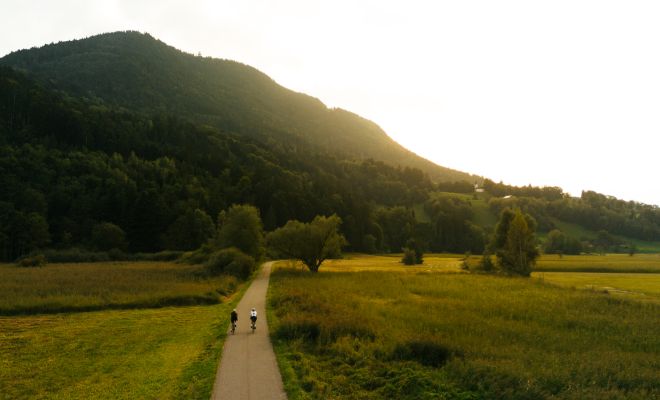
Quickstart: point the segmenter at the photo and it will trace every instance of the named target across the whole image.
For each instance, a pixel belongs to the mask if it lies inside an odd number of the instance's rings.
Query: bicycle
[[[252,317],[251,320],[251,326],[252,332],[253,334],[256,329],[256,317]]]
[[[236,326],[237,326],[236,322],[232,322],[231,327],[231,333],[232,335],[235,334]]]

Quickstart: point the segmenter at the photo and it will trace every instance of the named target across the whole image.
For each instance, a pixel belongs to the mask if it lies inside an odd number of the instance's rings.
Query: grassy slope
[[[482,193],[477,193],[476,196],[472,194],[463,194],[444,192],[439,192],[436,194],[444,196],[453,196],[470,202],[474,213],[473,220],[475,224],[485,228],[494,228],[498,220],[498,216],[492,212],[488,204],[487,196]],[[563,221],[556,219],[552,219],[557,229],[572,237],[579,239],[593,239],[597,236],[596,232],[585,228],[579,225]],[[619,236],[622,241],[634,243],[637,247],[639,253],[660,253],[660,242],[651,242]],[[547,232],[537,232],[537,236],[543,241],[547,235]],[[428,221],[420,220],[423,223]],[[416,207],[415,211],[418,211]]]
[[[445,192],[436,192],[431,196],[449,196],[458,198],[470,202],[474,214],[472,220],[473,223],[484,228],[493,228],[497,224],[498,218],[490,209],[484,194],[479,193],[473,194],[468,194]],[[428,222],[430,221],[423,220],[418,217],[419,222]],[[429,219],[425,212],[423,214],[426,219]],[[417,206],[415,209],[416,213],[418,212]],[[423,210],[420,204],[419,208]]]
[[[617,300],[601,293],[569,290],[531,280],[475,275],[420,272],[418,268],[405,273],[399,269],[389,271],[310,273],[279,271],[273,275],[270,299],[276,348],[291,398],[499,398],[516,399],[558,398],[605,399],[630,398],[645,399],[660,395],[660,340],[655,332],[660,322],[660,310],[657,304]],[[434,362],[433,354],[442,354],[439,349],[447,349],[453,356],[441,367],[425,365]],[[358,270],[358,262],[370,264],[367,260],[348,260],[347,270]],[[420,342],[428,344],[420,351],[409,350]],[[326,271],[343,269],[339,261]]]

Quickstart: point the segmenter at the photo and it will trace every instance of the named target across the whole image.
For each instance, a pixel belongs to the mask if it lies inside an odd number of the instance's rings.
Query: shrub
[[[481,260],[479,265],[480,269],[486,272],[490,272],[494,270],[495,266],[492,260],[491,256],[488,252],[484,252],[484,253]]]
[[[166,250],[168,251],[163,251],[155,253],[138,253],[132,256],[131,258],[137,261],[174,261],[179,259],[183,256],[184,252],[178,251]]]
[[[407,360],[419,362],[420,364],[428,366],[439,367],[443,365],[448,361],[452,354],[451,350],[444,345],[433,341],[423,340],[413,340],[408,342],[397,345],[392,352],[392,358],[396,360]]]
[[[107,254],[109,258],[113,261],[120,261],[129,259],[128,255],[121,250],[117,248],[110,249]]]
[[[124,250],[127,248],[126,235],[124,231],[118,226],[112,223],[107,222],[103,222],[94,226],[92,233],[92,243],[95,248],[102,251],[107,251],[114,249]]]
[[[277,329],[276,334],[277,337],[286,340],[303,339],[307,341],[313,341],[317,340],[320,334],[321,330],[318,322],[306,319],[301,320],[290,319],[281,322]]]
[[[207,263],[210,259],[212,254],[214,254],[215,249],[212,244],[207,242],[198,249],[194,251],[190,252],[183,253],[179,259],[180,262],[193,265],[198,264],[202,264]]]
[[[227,248],[219,251],[213,254],[205,265],[205,269],[208,274],[213,275],[225,274],[234,276],[241,279],[247,279],[256,267],[256,262],[252,257],[235,248]]]
[[[37,254],[24,257],[17,262],[20,267],[41,267],[47,263],[46,257],[42,254]]]
[[[55,263],[63,263],[68,262],[72,263],[95,262],[111,261],[107,252],[93,252],[77,248],[68,248],[70,249],[56,250],[53,249],[44,251],[44,254],[48,262]]]
[[[404,251],[403,256],[401,262],[406,265],[412,265],[416,264],[416,254],[414,250],[409,248],[404,248],[403,251]]]

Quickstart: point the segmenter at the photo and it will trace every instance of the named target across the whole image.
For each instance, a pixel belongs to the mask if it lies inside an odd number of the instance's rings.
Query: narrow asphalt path
[[[229,332],[223,350],[220,365],[217,372],[212,395],[212,400],[286,399],[281,377],[276,360],[272,345],[269,338],[265,308],[266,298],[272,261],[263,265],[259,274],[245,293],[238,305],[237,310],[239,318],[236,331],[234,335]],[[250,328],[249,312],[254,307],[258,312],[257,328],[253,334]]]

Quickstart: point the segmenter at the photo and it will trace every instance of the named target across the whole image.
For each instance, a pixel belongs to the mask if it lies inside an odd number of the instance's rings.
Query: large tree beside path
[[[338,230],[342,220],[335,214],[329,217],[321,216],[316,216],[312,222],[306,223],[295,220],[288,221],[284,226],[268,234],[266,240],[269,247],[277,256],[301,261],[313,272],[318,272],[320,266],[326,259],[340,255],[342,246],[348,243]]]

